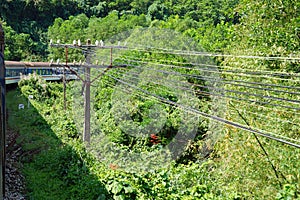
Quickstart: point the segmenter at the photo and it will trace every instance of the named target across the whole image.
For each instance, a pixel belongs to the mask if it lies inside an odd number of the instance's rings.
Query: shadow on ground
[[[79,154],[74,150],[72,146],[67,145],[62,142],[51,129],[51,128],[38,112],[18,90],[8,92],[7,97],[8,119],[8,126],[18,132],[19,136],[16,142],[22,146],[22,153],[19,159],[23,166],[22,172],[25,177],[26,187],[26,199],[44,200],[47,199],[59,200],[68,199],[108,199],[108,194],[104,185],[98,180],[96,176],[91,173]],[[19,104],[23,104],[25,109],[19,109]]]

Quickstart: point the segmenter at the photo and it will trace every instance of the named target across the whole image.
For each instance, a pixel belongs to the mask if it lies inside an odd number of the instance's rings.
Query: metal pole
[[[90,136],[91,138],[90,131],[90,108],[91,110],[90,101],[90,87],[91,83],[99,78],[108,71],[108,70],[113,68],[112,64],[113,64],[112,54],[114,48],[119,49],[127,48],[124,46],[105,46],[103,45],[99,46],[98,44],[94,45],[91,45],[91,41],[89,38],[86,45],[81,45],[81,43],[75,44],[52,44],[51,42],[51,47],[66,48],[70,47],[71,48],[81,48],[87,49],[86,53],[85,54],[86,60],[86,64],[84,68],[85,79],[82,78],[75,72],[79,79],[83,81],[84,85],[83,83],[82,92],[85,88],[84,97],[84,106],[85,112],[83,137],[83,141],[87,143],[89,146],[90,142]],[[92,48],[110,49],[110,65],[99,75],[91,81],[91,67],[92,69],[91,61],[91,57],[90,53]],[[69,66],[65,65],[67,67],[70,69]],[[67,55],[67,50],[66,52],[66,57]]]
[[[63,91],[64,95],[63,93],[64,97],[64,110],[66,110],[66,67],[68,64],[68,47],[65,47],[66,64],[63,68]]]
[[[86,65],[85,83],[85,99],[84,103],[85,111],[85,116],[84,127],[83,140],[88,144],[90,144],[90,83],[90,70],[91,70],[89,65],[90,63],[90,49],[89,46],[87,52],[86,56],[86,60],[87,66]],[[91,41],[89,39],[87,42],[87,45],[91,45]]]
[[[113,60],[112,55],[113,51],[112,53],[113,49],[112,47],[110,50],[110,67],[112,67]]]
[[[1,120],[0,134],[1,152],[0,154],[1,158],[0,163],[1,172],[0,183],[0,199],[3,199],[5,196],[5,162],[6,156],[5,149],[6,141],[5,143],[6,137],[6,107],[5,96],[6,92],[5,83],[5,74],[4,53],[4,44],[5,46],[4,37],[4,32],[0,23],[0,75],[1,95]]]

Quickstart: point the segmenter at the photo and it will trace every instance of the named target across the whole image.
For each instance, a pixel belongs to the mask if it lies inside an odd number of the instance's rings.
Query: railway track
[[[22,200],[26,199],[24,195],[25,191],[25,184],[24,177],[21,172],[20,169],[22,168],[20,160],[22,156],[23,152],[22,148],[21,147],[16,141],[19,136],[19,135],[16,131],[9,129],[7,131],[6,138],[7,142],[6,143],[6,147],[5,180],[5,195],[6,193],[4,200]]]

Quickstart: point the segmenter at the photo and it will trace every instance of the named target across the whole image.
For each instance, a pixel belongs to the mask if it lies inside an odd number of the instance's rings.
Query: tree
[[[138,15],[141,14],[147,14],[148,10],[148,7],[155,1],[153,0],[133,0],[130,4],[132,8],[133,12],[134,13]]]
[[[237,33],[236,42],[233,43],[232,49],[236,52],[243,54],[274,56],[287,56],[291,54],[296,55],[300,54],[299,50],[300,40],[299,36],[300,16],[299,8],[300,6],[300,2],[292,0],[280,1],[275,0],[263,1],[243,0],[237,10],[241,16],[241,23],[235,26],[235,32]],[[278,68],[300,72],[299,66],[295,63],[283,64],[279,65],[274,62],[267,67],[273,69]]]
[[[6,60],[12,60],[16,61],[23,60],[30,60],[33,56],[32,48],[35,44],[34,43],[30,38],[30,36],[31,35],[22,33],[23,34],[18,34],[9,26],[5,23],[2,23],[5,34],[5,56]]]
[[[170,12],[169,12],[168,8],[164,5],[165,4],[157,1],[155,2],[150,6],[149,5],[147,16],[152,20],[157,19],[162,20],[167,19],[167,16],[168,18]]]

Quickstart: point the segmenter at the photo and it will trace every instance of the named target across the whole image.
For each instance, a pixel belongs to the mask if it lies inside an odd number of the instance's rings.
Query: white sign
[[[20,109],[24,109],[24,104],[19,104],[18,108]]]

